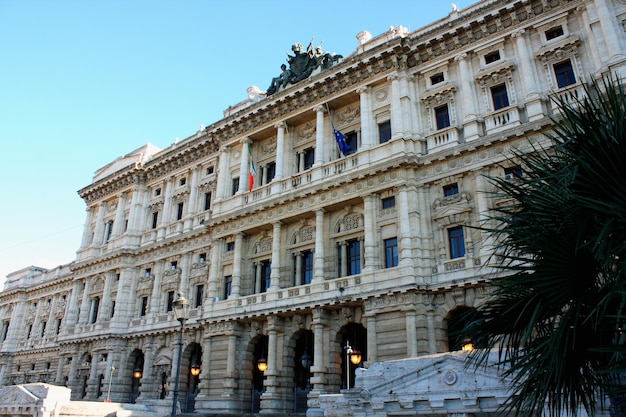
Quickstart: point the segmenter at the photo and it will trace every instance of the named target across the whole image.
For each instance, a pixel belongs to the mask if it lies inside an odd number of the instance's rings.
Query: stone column
[[[111,284],[115,277],[115,271],[110,270],[104,273],[104,285],[102,299],[102,304],[100,309],[99,320],[101,322],[110,320],[111,314]]]
[[[172,203],[173,183],[173,178],[170,177],[164,184],[164,199],[163,212],[158,226],[157,233],[157,240],[163,239],[167,234],[167,227],[171,221],[171,207]]]
[[[179,290],[185,295],[185,297],[189,299],[190,296],[189,291],[189,275],[191,267],[191,262],[192,252],[185,252],[183,256],[181,264],[181,269]]]
[[[399,76],[397,73],[389,76],[387,78],[391,83],[391,106],[390,104],[391,118],[392,140],[402,137],[402,128],[403,124],[402,115],[402,108],[400,98],[400,89]]]
[[[409,83],[407,74],[403,72],[399,74],[399,85],[401,118],[402,124],[400,128],[401,134],[404,139],[412,139],[411,116],[412,118],[411,109],[411,99],[409,91]]]
[[[315,157],[315,161],[314,165],[315,167],[323,165],[324,161],[324,110],[325,112],[324,106],[320,105],[313,107],[313,109],[316,113],[316,140]]]
[[[153,320],[157,320],[157,317],[159,313],[160,296],[162,291],[161,286],[162,277],[164,272],[165,264],[165,260],[161,259],[156,262],[153,275],[153,285],[150,302],[149,314]]]
[[[68,378],[68,388],[71,388],[75,393],[79,392],[77,384],[78,384],[77,377],[77,369],[79,362],[80,357],[79,353],[75,351],[72,355],[71,358],[70,368]],[[76,346],[75,349],[79,349]]]
[[[281,246],[281,223],[282,222],[278,221],[273,224],[272,251],[272,261],[270,279],[271,281],[270,286],[270,290],[276,290],[280,289],[280,275],[281,259],[280,254],[282,249]]]
[[[84,286],[83,291],[83,295],[81,304],[79,317],[78,324],[83,325],[88,323],[90,311],[89,293],[90,289],[91,281],[90,277],[86,277]]]
[[[475,110],[477,107],[474,89],[473,71],[468,63],[468,56],[466,53],[462,53],[454,57],[454,60],[459,64],[459,72],[461,76],[461,98],[464,116],[463,120],[464,134],[465,140],[471,140],[479,138],[479,131],[477,117]]]
[[[111,237],[112,239],[116,238],[120,236],[124,233],[125,222],[124,215],[126,203],[126,197],[125,193],[120,193],[118,196],[117,206],[115,218]]]
[[[348,264],[347,246],[347,242],[343,241],[339,243],[341,256],[341,271],[340,276],[343,277],[347,276]]]
[[[624,28],[616,25],[617,21],[615,11],[610,9],[606,0],[594,0],[600,24],[609,59],[605,62],[609,65],[620,60],[624,59],[624,52],[623,48],[624,44]]]
[[[221,258],[221,252],[224,250],[223,245],[223,239],[217,239],[213,241],[211,249],[211,262],[209,274],[207,295],[212,302],[218,296],[217,292],[218,284],[221,279],[220,271],[221,271],[219,266]]]
[[[224,383],[224,393],[229,396],[234,395],[236,390],[237,386],[238,375],[236,366],[237,360],[237,337],[233,329],[233,333],[228,335],[228,352],[226,368],[226,373]]]
[[[139,235],[145,231],[146,227],[146,218],[147,212],[146,207],[147,189],[145,185],[143,185],[143,178],[137,175],[136,180],[136,185],[133,187],[131,200],[130,204],[128,233],[134,236]],[[133,243],[138,244],[138,241]]]
[[[427,321],[428,343],[429,354],[433,354],[437,353],[437,344],[435,330],[435,313],[434,306],[430,302],[433,300],[429,300],[429,305],[427,305],[427,311],[426,315]]]
[[[98,398],[98,380],[97,369],[98,361],[96,355],[94,354],[91,361],[88,382],[87,392],[86,399],[90,400],[94,400]]]
[[[82,237],[79,251],[80,250],[87,248],[91,243],[93,239],[94,235],[94,230],[92,230],[92,226],[94,207],[86,207],[86,220],[84,225]]]
[[[399,221],[399,237],[398,241],[399,245],[399,266],[410,266],[413,264],[413,260],[411,244],[411,239],[412,235],[411,230],[411,223],[409,217],[409,200],[408,191],[406,186],[400,186],[398,195],[399,199],[398,215]]]
[[[300,285],[302,284],[301,280],[302,274],[302,252],[298,251],[298,252],[294,254],[295,262],[295,280],[294,285]]]
[[[67,315],[65,318],[67,326],[65,326],[66,329],[72,327],[77,323],[79,307],[78,306],[78,294],[81,281],[76,279],[73,283],[73,288],[70,295],[70,299],[68,304],[68,308]]]
[[[97,218],[96,223],[92,245],[100,247],[103,243],[104,239],[104,217],[106,209],[105,202],[100,202],[99,204]]]
[[[324,213],[324,209],[320,209],[315,211],[316,218],[315,233],[315,242],[314,265],[314,271],[313,282],[318,283],[324,280]]]
[[[199,164],[191,170],[191,179],[189,199],[187,212],[185,216],[184,227],[184,232],[190,231],[193,227],[194,217],[197,212],[198,196],[198,185],[200,168]]]
[[[243,233],[240,232],[235,235],[234,260],[233,265],[232,280],[231,293],[230,297],[235,298],[240,296],[241,282],[241,269],[242,257]]]
[[[273,315],[268,317],[268,352],[267,359],[268,367],[264,374],[266,378],[264,385],[265,387],[265,392],[262,396],[262,409],[268,412],[273,411],[277,401],[279,384],[278,378],[280,377],[281,371],[278,367],[278,328],[279,318]]]
[[[285,131],[286,125],[284,122],[280,122],[273,125],[277,130],[277,136],[276,159],[276,167],[275,180],[282,180],[284,177],[284,169],[285,147]]]
[[[250,175],[249,166],[249,151],[248,147],[251,141],[248,137],[247,137],[240,140],[241,145],[240,172],[240,184],[238,194],[249,192],[249,173]]]
[[[314,362],[310,370],[311,374],[311,382],[314,392],[322,393],[326,390],[328,359],[326,349],[327,344],[324,340],[324,329],[327,324],[327,320],[325,316],[324,311],[321,307],[316,307],[312,313],[312,322],[314,337],[314,354],[313,352]]]
[[[255,262],[255,294],[259,294],[266,289],[262,289],[261,285],[262,285],[261,281],[262,275],[262,263],[260,262]]]
[[[543,117],[543,110],[541,102],[541,98],[538,92],[540,89],[536,74],[533,53],[528,50],[525,38],[525,28],[512,32],[511,37],[515,40],[517,51],[517,55],[520,69],[519,73],[521,77],[523,92],[525,99],[526,110],[529,121],[537,120]]]
[[[230,164],[230,151],[231,149],[229,145],[223,145],[220,150],[220,157],[217,181],[216,192],[216,197],[215,201],[216,203],[226,198],[231,197],[227,191],[228,189],[227,185],[230,178],[230,172],[229,168]]]
[[[377,322],[375,313],[371,312],[367,312],[365,315],[367,327],[367,362],[370,363],[376,362],[378,357],[377,352],[378,341],[377,326]]]
[[[360,86],[356,91],[360,96],[360,118],[362,149],[368,149],[376,145],[376,133],[374,129],[371,111],[370,94],[370,87],[366,86]]]
[[[64,364],[67,358],[67,356],[63,355],[58,358],[58,363],[55,378],[55,382],[54,380],[55,385],[59,385],[59,386],[63,385],[63,370]],[[2,383],[2,381],[0,378],[0,383]]]
[[[370,194],[363,197],[364,203],[364,265],[363,272],[370,272],[377,269],[380,269],[380,265],[378,253],[376,220],[378,210],[377,208],[378,196],[374,194]]]
[[[410,308],[405,311],[406,327],[407,349],[406,353],[408,358],[413,358],[418,356],[417,341],[416,318],[416,312],[414,308]]]
[[[490,216],[489,211],[490,210],[488,194],[489,190],[488,182],[485,177],[488,175],[488,169],[475,172],[475,181],[476,191],[475,195],[476,203],[476,208],[478,213],[480,226],[486,226]],[[479,250],[477,255],[481,258],[483,264],[486,262],[493,252],[494,248],[494,243],[491,234],[482,230],[474,231],[480,235],[479,242]]]

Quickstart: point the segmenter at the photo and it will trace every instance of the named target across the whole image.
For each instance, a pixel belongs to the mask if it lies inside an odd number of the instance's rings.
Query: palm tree
[[[581,409],[594,416],[599,399],[610,396],[612,415],[626,415],[626,407],[623,402],[625,361],[622,329],[626,321],[626,98],[623,84],[612,78],[606,78],[600,82],[594,82],[585,88],[585,98],[569,103],[563,100],[555,100],[560,112],[553,119],[553,132],[548,136],[549,146],[534,145],[531,152],[516,151],[511,159],[522,168],[523,174],[514,181],[498,178],[490,178],[496,189],[496,197],[506,197],[511,203],[494,210],[488,224],[482,225],[498,244],[492,262],[504,277],[495,280],[490,298],[477,310],[481,317],[468,330],[484,345],[469,355],[468,364],[478,366],[485,363],[489,350],[498,349],[503,373],[513,381],[513,390],[505,408],[517,414],[547,411],[550,416],[574,414]]]

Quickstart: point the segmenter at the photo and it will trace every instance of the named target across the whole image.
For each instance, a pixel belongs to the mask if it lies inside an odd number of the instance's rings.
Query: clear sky
[[[81,240],[86,206],[76,191],[90,184],[95,170],[149,142],[161,148],[169,147],[177,137],[183,139],[222,118],[224,109],[247,98],[246,89],[254,84],[265,91],[273,77],[278,75],[292,44],[298,41],[306,47],[313,36],[315,46],[323,41],[323,50],[349,56],[357,47],[356,34],[365,29],[375,36],[386,32],[392,26],[402,25],[412,31],[445,17],[451,10],[451,2],[446,0],[319,0],[310,2],[271,0],[0,0],[0,202],[0,284],[7,274],[31,265],[50,269],[73,261]],[[457,2],[460,9],[475,2]]]

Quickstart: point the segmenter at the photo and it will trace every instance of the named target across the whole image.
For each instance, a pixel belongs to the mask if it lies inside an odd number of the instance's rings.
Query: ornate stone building
[[[398,26],[377,37],[360,32],[357,50],[312,71],[305,80],[274,79],[271,96],[251,87],[247,100],[228,109],[224,118],[164,150],[148,144],[98,170],[91,184],[78,191],[87,206],[84,233],[75,261],[53,270],[31,267],[10,274],[0,298],[0,386],[30,382],[46,382],[71,387],[73,400],[160,403],[172,402],[180,326],[172,312],[179,291],[191,301],[190,317],[185,324],[179,398],[182,409],[230,413],[298,411],[316,415],[320,395],[337,393],[354,381],[355,366],[347,363],[346,344],[362,352],[362,366],[460,349],[460,338],[448,336],[461,311],[478,306],[494,273],[487,265],[493,243],[477,229],[489,209],[502,202],[488,198],[490,185],[484,176],[505,176],[513,181],[520,171],[507,160],[511,150],[542,141],[555,111],[550,94],[570,99],[584,95],[583,84],[611,72],[626,76],[625,0],[486,0],[411,33]],[[258,371],[259,359],[268,362],[265,372]],[[190,374],[195,364],[201,369],[198,376]]]

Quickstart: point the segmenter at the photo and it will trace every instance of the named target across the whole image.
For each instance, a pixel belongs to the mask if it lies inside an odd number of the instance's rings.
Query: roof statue
[[[321,42],[315,49],[313,49],[313,38],[306,49],[303,53],[303,46],[297,42],[293,45],[291,49],[294,55],[287,54],[288,69],[286,64],[281,65],[282,73],[278,76],[273,78],[271,84],[266,93],[268,96],[278,92],[281,87],[284,88],[289,84],[294,84],[307,78],[317,69],[324,70],[333,66],[343,56],[333,53],[323,52]]]

